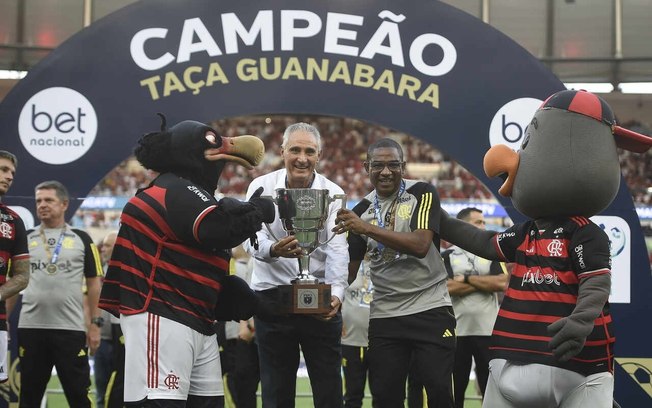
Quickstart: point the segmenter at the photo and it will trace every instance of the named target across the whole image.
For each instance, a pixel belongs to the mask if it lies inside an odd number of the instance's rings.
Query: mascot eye
[[[529,141],[530,137],[529,126],[525,128],[525,135],[522,143],[520,149],[523,150],[525,149]]]
[[[533,118],[529,125],[525,127],[524,134],[524,138],[520,149],[523,150],[526,148],[530,138],[530,132],[531,128],[538,129],[538,123],[537,118]]]
[[[215,134],[211,132],[207,132],[205,136],[206,140],[207,140],[212,144],[216,144],[216,136]]]

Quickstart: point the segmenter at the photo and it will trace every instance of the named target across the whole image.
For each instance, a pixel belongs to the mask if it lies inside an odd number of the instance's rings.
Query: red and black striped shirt
[[[5,205],[0,202],[0,286],[6,283],[8,271],[12,260],[30,259],[27,244],[26,231],[22,220],[18,214]],[[6,320],[6,310],[5,303],[3,300],[0,304],[0,330],[7,331]]]
[[[102,289],[100,307],[116,315],[120,313],[127,315],[138,314],[146,311],[178,322],[206,335],[213,334],[214,309],[221,289],[220,280],[229,273],[230,250],[208,249],[199,241],[198,232],[199,225],[208,214],[216,209],[217,203],[214,197],[185,179],[169,174],[165,174],[158,177],[152,185],[136,194],[126,205],[121,216],[121,225]]]
[[[546,220],[549,226],[544,230],[538,229],[534,221],[518,224],[495,236],[495,245],[506,261],[515,263],[507,290],[494,327],[491,348],[494,358],[501,358],[528,363],[537,363],[564,368],[586,375],[613,370],[613,350],[615,339],[612,329],[612,323],[608,301],[594,323],[594,329],[587,338],[583,350],[567,362],[560,362],[555,359],[548,345],[551,338],[547,331],[547,326],[563,317],[571,315],[576,305],[579,282],[592,276],[610,273],[611,264],[609,239],[603,230],[585,217],[572,217]]]

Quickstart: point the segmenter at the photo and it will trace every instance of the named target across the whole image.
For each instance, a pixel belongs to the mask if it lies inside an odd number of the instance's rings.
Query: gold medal
[[[60,253],[64,239],[65,234],[66,230],[66,225],[64,224],[63,228],[62,228],[57,242],[53,253],[51,252],[49,240],[47,239],[45,234],[43,225],[40,226],[39,232],[44,245],[44,249],[47,255],[50,260],[48,265],[46,266],[46,270],[48,274],[56,274],[58,270],[56,263]]]
[[[376,262],[378,262],[382,259],[382,255],[381,251],[377,248],[374,248],[374,249],[368,252],[369,260]]]
[[[397,253],[396,251],[389,248],[385,248],[382,253],[383,261],[384,262],[386,263],[394,261],[397,257]]]

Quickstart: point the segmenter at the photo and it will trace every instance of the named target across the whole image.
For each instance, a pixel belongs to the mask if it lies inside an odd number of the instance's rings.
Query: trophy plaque
[[[342,208],[346,207],[346,195],[340,194],[330,197],[327,189],[285,189],[281,188],[275,190],[277,195],[274,201],[278,208],[280,221],[287,235],[292,235],[298,240],[302,255],[298,258],[299,266],[299,275],[288,285],[278,285],[280,313],[303,314],[322,314],[330,311],[331,293],[331,284],[320,283],[309,271],[310,254],[321,245],[327,244],[335,235],[323,242],[319,242],[319,237],[325,226],[329,213],[329,205],[338,199],[342,199]],[[265,224],[269,232],[275,240],[280,240],[273,233],[267,224]]]

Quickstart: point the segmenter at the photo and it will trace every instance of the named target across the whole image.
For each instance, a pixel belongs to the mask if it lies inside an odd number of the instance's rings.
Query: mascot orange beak
[[[221,160],[234,162],[239,164],[250,170],[261,162],[264,156],[265,150],[262,140],[255,136],[249,135],[243,135],[235,137],[221,137],[222,145],[218,148],[209,148],[204,151],[204,158],[210,161],[216,161]]]
[[[520,158],[518,154],[507,146],[498,144],[488,150],[484,157],[483,164],[485,174],[489,177],[501,177],[505,181],[498,191],[500,195],[507,197],[511,197],[514,183],[519,164]]]
[[[637,153],[646,153],[652,146],[652,137],[647,136],[621,127],[616,125],[612,126],[612,132],[615,136],[617,147]]]

